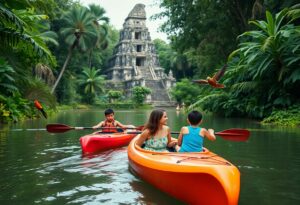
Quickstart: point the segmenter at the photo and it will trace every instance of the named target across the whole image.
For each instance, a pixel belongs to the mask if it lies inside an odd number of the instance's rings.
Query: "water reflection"
[[[129,169],[126,148],[105,151],[94,155],[82,156],[79,141],[80,137],[89,133],[89,130],[79,131],[71,131],[59,134],[51,134],[41,130],[9,131],[13,129],[42,129],[49,123],[60,123],[72,126],[83,126],[90,127],[103,119],[103,110],[65,111],[55,116],[51,116],[47,119],[31,120],[7,126],[0,131],[0,204],[32,204],[36,203],[49,204],[182,204],[177,200],[163,193],[131,173]],[[205,146],[215,153],[230,161],[240,169],[241,175],[240,205],[263,204],[298,204],[300,200],[300,180],[299,176],[300,170],[300,128],[283,128],[267,126],[262,126],[255,121],[235,118],[221,118],[204,113],[204,121],[202,126],[208,128],[213,127],[216,132],[231,128],[247,128],[252,132],[248,142],[232,142],[219,137],[215,142],[205,141]],[[125,124],[143,125],[149,117],[151,110],[144,111],[138,110],[116,110],[116,119]],[[186,125],[186,118],[187,114],[182,111],[178,113],[173,109],[167,111],[169,119],[168,124],[174,132],[178,131],[182,126]]]
[[[151,185],[143,181],[137,177],[130,182],[130,186],[133,188],[131,189],[135,191],[140,194],[139,195],[137,202],[139,202],[139,204],[162,204],[167,205],[184,204],[184,203],[177,200],[160,191]],[[130,167],[128,168],[133,175],[135,175],[133,172]]]

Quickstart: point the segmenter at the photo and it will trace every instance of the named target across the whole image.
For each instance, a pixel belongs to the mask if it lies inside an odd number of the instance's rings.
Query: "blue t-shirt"
[[[189,133],[184,135],[183,134],[182,145],[179,151],[180,152],[201,152],[203,149],[203,141],[204,137],[199,134],[201,130],[201,128],[200,127],[196,127],[188,126]]]

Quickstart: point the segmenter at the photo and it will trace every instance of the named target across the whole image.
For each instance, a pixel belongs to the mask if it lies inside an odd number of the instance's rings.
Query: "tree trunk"
[[[51,93],[52,94],[53,94],[63,74],[69,62],[69,60],[70,60],[74,49],[77,45],[79,41],[80,37],[80,35],[76,35],[75,33],[76,38],[73,43],[69,50],[68,56],[67,57],[64,63],[62,70],[61,70],[59,75],[55,83],[52,88]]]
[[[91,49],[89,55],[89,67],[91,70],[92,66],[92,55],[93,49]]]
[[[247,12],[242,9],[238,0],[235,0],[231,5],[231,9],[230,9],[236,18],[237,22],[236,24],[238,25],[238,30],[242,33],[247,30],[248,26],[247,19],[246,20]]]
[[[72,55],[72,49],[70,49],[67,57],[64,63],[62,70],[61,70],[59,75],[55,83],[52,88],[51,93],[53,94],[63,74],[70,59]]]

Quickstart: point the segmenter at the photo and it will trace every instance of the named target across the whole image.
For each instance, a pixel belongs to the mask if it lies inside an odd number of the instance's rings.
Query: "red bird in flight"
[[[213,78],[209,77],[208,76],[206,80],[202,79],[198,80],[192,80],[192,82],[202,84],[208,84],[215,88],[223,88],[225,87],[224,84],[217,83],[220,79],[224,74],[227,67],[227,64],[226,64],[212,77]]]
[[[41,105],[38,100],[34,100],[34,104],[37,109],[40,110],[44,117],[47,119],[47,113],[46,113]]]

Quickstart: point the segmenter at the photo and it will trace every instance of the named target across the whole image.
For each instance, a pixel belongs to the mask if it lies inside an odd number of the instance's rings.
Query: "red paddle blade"
[[[237,128],[234,128],[222,131],[221,131],[214,134],[218,135],[227,140],[236,141],[247,141],[250,135],[250,134],[249,130]]]
[[[74,128],[67,126],[69,125],[59,124],[48,124],[46,127],[47,131],[53,133],[61,133],[66,132]]]

